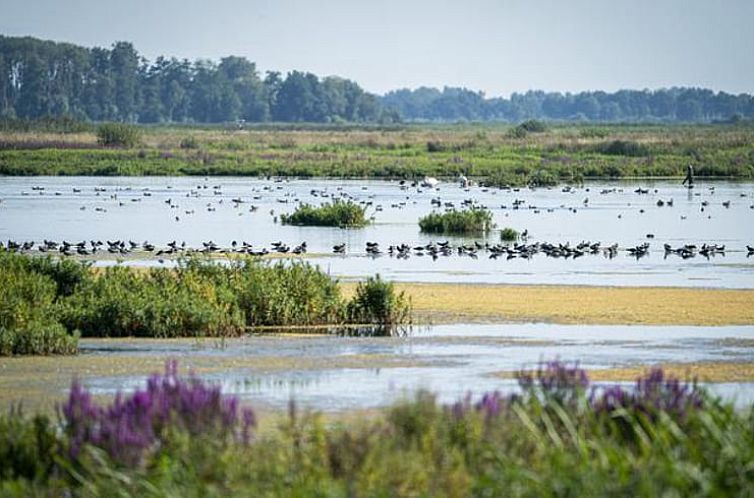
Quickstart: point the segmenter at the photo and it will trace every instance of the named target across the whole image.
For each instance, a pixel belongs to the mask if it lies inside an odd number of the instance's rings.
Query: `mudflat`
[[[395,283],[397,290],[404,291],[411,297],[417,321],[436,323],[484,321],[489,322],[519,322],[523,321],[571,324],[679,325],[721,326],[754,324],[754,289],[719,289],[664,287],[602,287],[580,286],[503,285]],[[351,283],[342,283],[344,294],[349,295],[356,286]]]

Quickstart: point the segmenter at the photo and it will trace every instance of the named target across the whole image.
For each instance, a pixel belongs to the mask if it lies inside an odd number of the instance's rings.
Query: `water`
[[[535,367],[540,361],[558,358],[565,361],[577,361],[587,369],[695,361],[754,361],[754,326],[716,327],[618,326],[597,326],[541,324],[473,325],[456,324],[435,326],[421,330],[406,338],[349,338],[329,336],[254,336],[226,341],[222,348],[215,342],[181,342],[110,340],[82,340],[82,355],[128,356],[151,355],[176,358],[188,363],[193,358],[243,358],[250,367],[228,369],[202,376],[255,405],[277,409],[282,408],[293,398],[304,407],[327,411],[333,411],[384,406],[419,389],[430,389],[444,402],[453,402],[469,392],[475,395],[494,390],[509,391],[516,389],[515,380],[498,378],[495,373]],[[136,389],[144,380],[136,377],[104,377],[85,381],[96,394],[114,394],[118,389]],[[711,384],[712,391],[741,403],[754,402],[754,385],[747,383]],[[358,360],[349,367],[339,366],[350,357]]]
[[[340,278],[358,278],[379,273],[389,279],[404,281],[521,284],[640,285],[741,288],[754,288],[754,258],[747,257],[746,245],[754,245],[754,183],[714,182],[688,190],[672,182],[597,182],[565,192],[560,188],[515,191],[475,188],[465,190],[454,184],[442,184],[436,191],[400,186],[398,182],[358,180],[271,180],[239,178],[144,178],[4,177],[0,179],[0,240],[147,240],[161,247],[174,240],[196,247],[210,240],[228,248],[233,240],[251,242],[258,250],[277,240],[294,245],[306,240],[312,262]],[[754,361],[754,327],[650,327],[523,324],[495,325],[438,325],[404,338],[254,336],[223,343],[182,341],[82,340],[82,359],[88,355],[128,358],[144,356],[181,359],[230,357],[245,359],[247,367],[220,369],[204,376],[259,406],[283,408],[292,396],[306,407],[330,411],[381,406],[423,387],[438,393],[441,400],[451,402],[468,393],[515,389],[515,381],[494,376],[495,372],[516,370],[549,359],[577,360],[587,368],[688,361]],[[456,245],[476,240],[421,235],[417,219],[431,211],[433,197],[459,207],[466,198],[492,209],[496,225],[530,231],[532,241],[579,243],[582,239],[627,247],[650,241],[650,255],[637,261],[622,251],[613,259],[590,255],[574,260],[552,259],[540,254],[530,260],[451,257],[372,258],[365,255],[365,242],[418,245],[446,238]],[[375,223],[361,230],[282,226],[275,220],[282,213],[292,212],[298,202],[320,203],[333,197],[364,202]],[[727,245],[726,253],[710,258],[664,258],[663,243],[674,245],[711,243]],[[97,394],[138,387],[142,377],[107,376],[85,380]],[[740,402],[754,401],[753,383],[713,384],[714,391]],[[125,264],[150,265],[171,264],[135,255]],[[347,256],[332,256],[332,245],[347,243]],[[646,195],[634,192],[638,187],[650,189]],[[498,243],[496,231],[485,241]],[[673,199],[673,207],[656,205]],[[118,264],[110,258],[97,264]]]
[[[0,240],[84,240],[129,239],[139,242],[147,240],[161,247],[173,240],[201,247],[201,242],[210,240],[229,248],[232,240],[249,242],[259,249],[277,240],[294,245],[306,240],[309,252],[321,255],[311,260],[336,277],[359,278],[379,273],[390,279],[403,281],[532,284],[630,285],[754,288],[754,258],[747,257],[746,245],[754,245],[754,183],[701,182],[691,191],[673,182],[596,182],[565,192],[560,188],[512,191],[474,187],[465,190],[453,183],[441,184],[438,189],[402,188],[397,182],[373,180],[272,180],[241,178],[151,177],[92,178],[88,177],[4,177],[0,181]],[[477,241],[420,234],[417,219],[431,211],[433,197],[459,207],[466,198],[492,209],[496,225],[530,231],[530,241],[567,242],[600,241],[605,245],[617,243],[624,247],[650,242],[650,255],[637,261],[622,251],[615,259],[589,255],[575,260],[552,259],[540,254],[531,259],[491,260],[483,253],[478,260],[457,256],[435,260],[425,256],[401,260],[384,256],[376,258],[367,257],[364,250],[366,241],[379,242],[385,250],[389,244],[423,244],[445,238],[454,243]],[[332,196],[368,203],[368,214],[374,217],[374,224],[361,230],[283,226],[275,221],[280,214],[292,212],[297,202],[321,203]],[[663,243],[673,245],[714,243],[727,245],[726,255],[685,260],[675,256],[664,258]],[[332,245],[346,243],[348,256],[332,256]],[[134,259],[127,264],[156,265],[158,261]],[[673,200],[673,207],[656,205],[658,200]],[[499,235],[495,231],[485,240],[497,244]],[[650,189],[648,194],[634,193],[638,187]],[[524,201],[514,209],[514,200]]]

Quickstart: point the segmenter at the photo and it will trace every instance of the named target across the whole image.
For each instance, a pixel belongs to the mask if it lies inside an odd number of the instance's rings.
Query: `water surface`
[[[474,187],[466,190],[453,183],[443,183],[436,189],[423,189],[391,181],[369,180],[272,180],[245,178],[149,177],[3,177],[0,181],[0,240],[132,240],[139,243],[147,240],[161,247],[173,240],[195,247],[211,240],[224,247],[245,241],[260,249],[278,240],[293,246],[306,240],[309,252],[327,256],[312,260],[333,275],[346,278],[360,278],[376,273],[400,281],[536,284],[630,285],[754,288],[754,258],[747,257],[746,245],[754,245],[754,183],[701,182],[691,191],[674,182],[594,182],[575,189],[551,188],[509,190]],[[432,199],[460,208],[465,200],[491,209],[497,226],[528,230],[531,241],[576,244],[584,240],[628,247],[649,241],[650,255],[638,260],[621,251],[616,258],[588,255],[575,260],[552,259],[540,254],[531,259],[491,260],[481,252],[478,259],[456,256],[434,260],[426,256],[401,260],[385,256],[374,258],[365,255],[366,241],[379,242],[385,251],[390,244],[420,245],[441,239],[454,243],[499,242],[498,231],[484,237],[464,239],[432,236],[420,233],[417,219],[433,210]],[[334,198],[351,199],[365,204],[374,224],[361,230],[284,226],[277,222],[279,214],[292,212],[298,202],[317,204]],[[664,257],[664,243],[674,245],[713,243],[727,246],[725,254],[707,258],[700,256],[686,260],[676,256]],[[347,256],[332,256],[332,245],[347,243]],[[136,259],[128,264],[167,264]],[[648,189],[647,194],[635,193],[637,188]]]

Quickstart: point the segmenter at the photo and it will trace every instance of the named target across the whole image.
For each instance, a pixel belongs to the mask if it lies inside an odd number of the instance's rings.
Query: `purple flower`
[[[223,396],[219,387],[206,384],[194,376],[185,381],[178,376],[176,361],[167,362],[165,373],[152,375],[148,380],[146,390],[138,390],[125,398],[119,393],[111,405],[103,408],[94,404],[89,393],[75,380],[72,386],[68,400],[62,409],[70,444],[70,457],[76,458],[84,444],[90,444],[103,449],[116,461],[126,465],[139,464],[147,452],[159,446],[170,432],[177,430],[187,432],[193,436],[208,435],[219,441],[233,440],[248,443],[256,423],[254,412],[249,408],[240,409],[239,399],[232,396]]]
[[[703,407],[704,401],[704,396],[695,381],[682,383],[678,378],[666,376],[661,368],[654,367],[647,374],[637,379],[634,391],[627,391],[618,386],[612,386],[600,391],[593,391],[590,401],[596,411],[609,413],[621,408],[648,416],[653,420],[659,412],[664,412],[679,419],[685,419],[690,410]]]
[[[588,387],[590,382],[586,371],[580,368],[577,363],[571,365],[557,360],[540,364],[535,372],[525,371],[518,372],[516,377],[522,390],[528,392],[535,390],[542,394],[546,399],[552,399],[561,403],[567,403],[575,401]]]

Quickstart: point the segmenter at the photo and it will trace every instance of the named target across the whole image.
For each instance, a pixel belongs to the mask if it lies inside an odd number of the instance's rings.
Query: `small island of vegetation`
[[[307,226],[320,226],[346,228],[360,228],[369,224],[369,220],[366,217],[366,208],[352,201],[340,201],[336,200],[331,203],[324,204],[318,207],[307,204],[300,204],[292,214],[285,214],[281,215],[281,221],[283,224]]]
[[[429,233],[457,235],[485,233],[493,227],[492,217],[492,213],[488,210],[484,208],[470,208],[472,209],[459,210],[453,209],[444,213],[433,212],[423,217],[419,221],[419,225],[422,232]]]
[[[514,242],[518,240],[520,236],[519,232],[513,228],[509,227],[506,227],[501,230],[500,234],[502,242]]]

